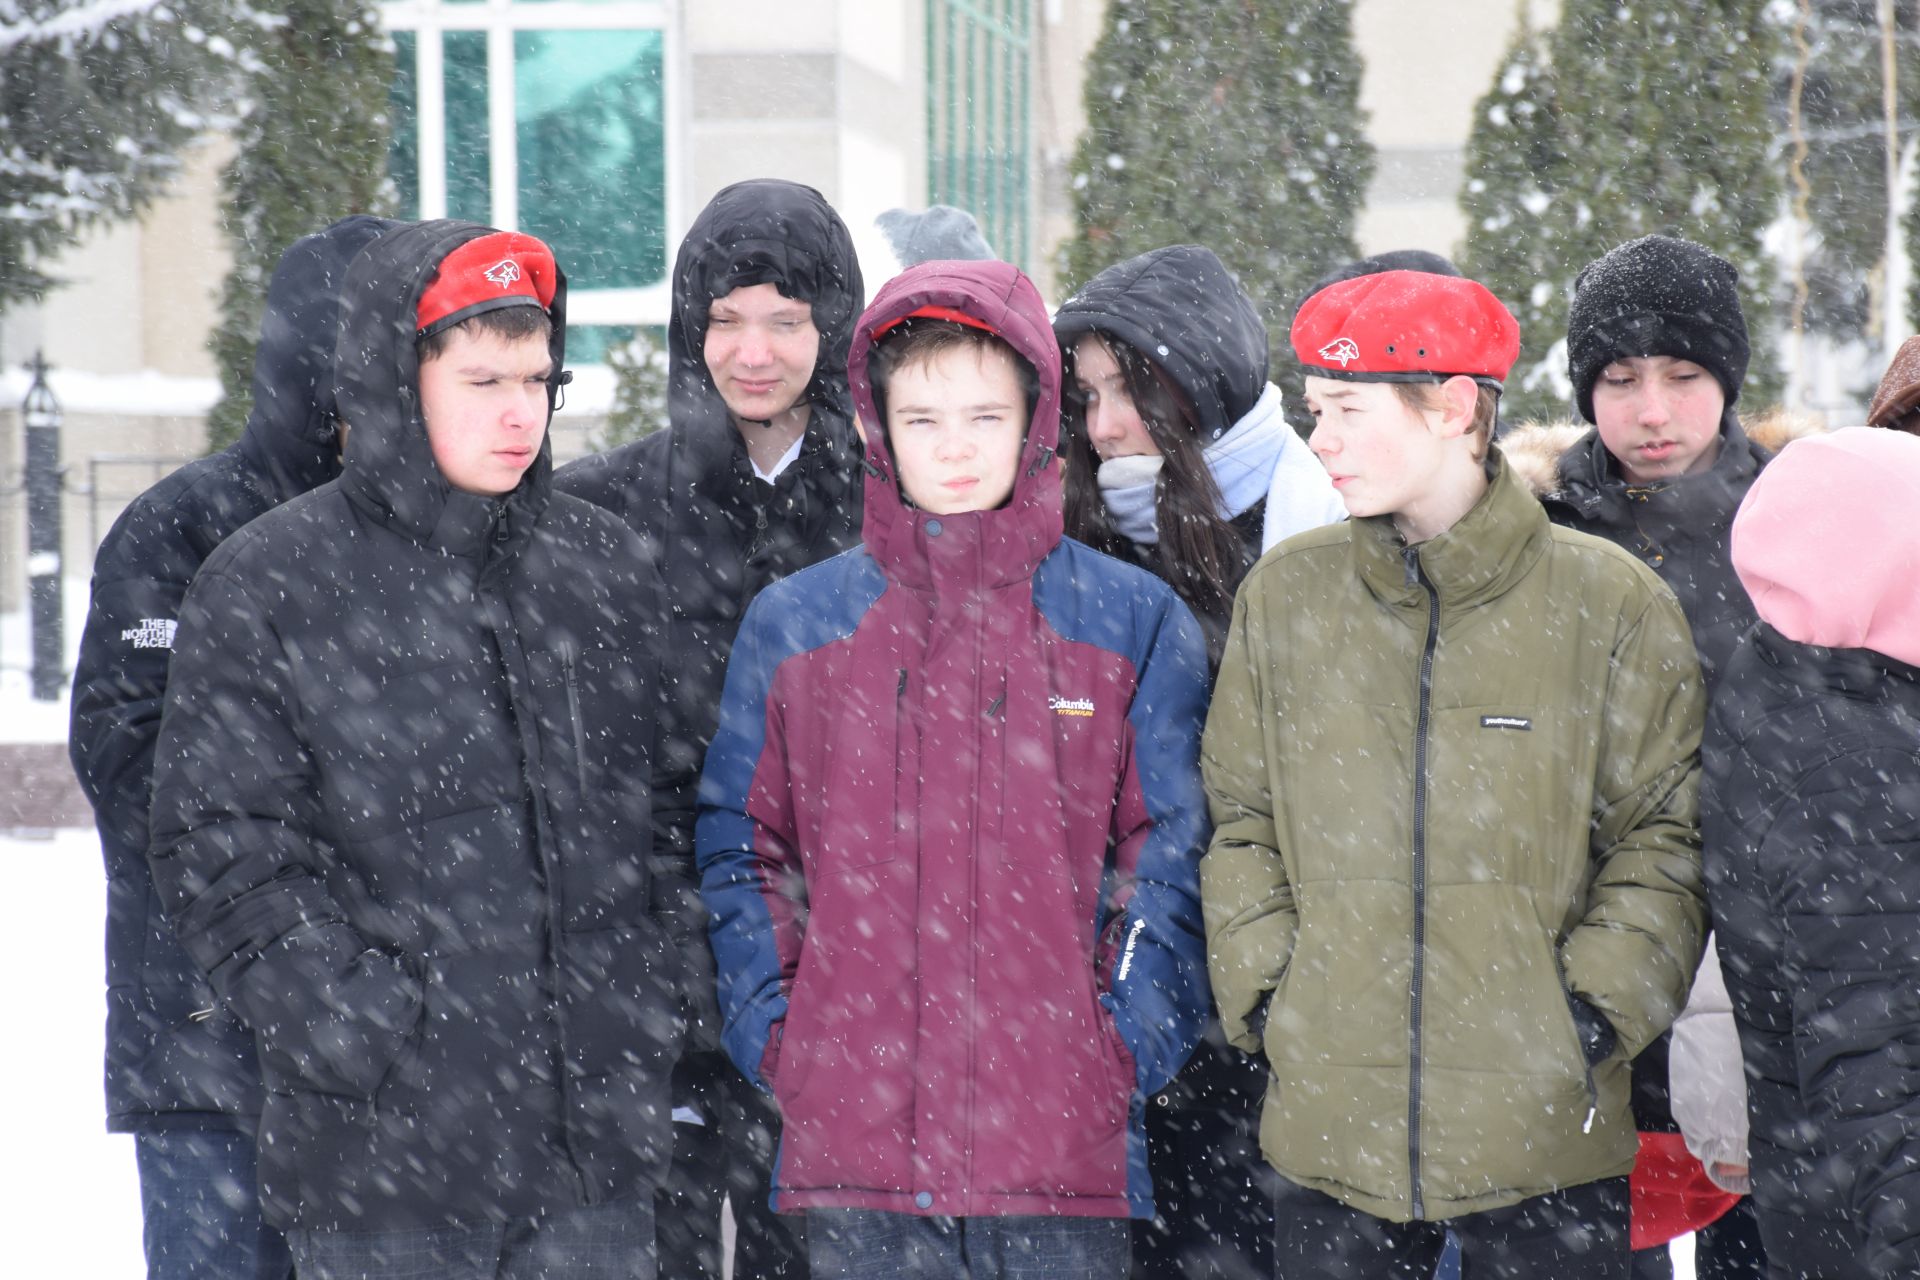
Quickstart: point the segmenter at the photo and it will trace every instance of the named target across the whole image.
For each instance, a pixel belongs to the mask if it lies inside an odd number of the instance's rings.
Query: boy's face
[[[1028,409],[1013,355],[995,346],[948,348],[924,360],[895,369],[889,376],[885,399],[888,439],[905,495],[916,507],[934,514],[952,514],[993,509],[1005,503],[1012,494],[1028,426]]]
[[[737,420],[766,421],[792,408],[801,399],[813,375],[821,341],[809,303],[783,296],[772,282],[737,288],[710,304],[702,355],[728,409]]]
[[[1677,357],[1651,356],[1619,359],[1603,368],[1593,388],[1592,403],[1599,436],[1629,482],[1643,485],[1709,469],[1718,455],[1724,394],[1717,380],[1704,367]]]
[[[1321,461],[1352,517],[1399,516],[1416,510],[1442,464],[1445,440],[1431,428],[1428,417],[1410,408],[1388,382],[1359,382],[1308,376],[1304,379],[1307,404],[1315,423],[1307,443]]]
[[[548,381],[552,360],[546,339],[537,334],[511,341],[485,331],[455,331],[441,355],[420,367],[421,407],[433,456],[444,478],[457,490],[481,496],[501,496],[513,490],[537,456],[548,424]]]

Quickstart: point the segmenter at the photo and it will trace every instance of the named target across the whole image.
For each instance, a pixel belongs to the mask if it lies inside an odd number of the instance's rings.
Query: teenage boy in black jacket
[[[352,431],[342,478],[259,519],[207,560],[183,606],[156,771],[151,866],[177,933],[220,997],[255,1033],[267,1095],[260,1125],[261,1198],[268,1220],[287,1230],[300,1276],[652,1276],[652,1202],[671,1153],[669,1081],[683,1033],[689,955],[703,952],[688,860],[652,848],[649,799],[660,592],[649,554],[621,523],[589,504],[552,492],[547,430],[564,352],[564,281],[539,240],[444,220],[405,227],[375,241],[348,269],[335,371],[341,415]]]
[[[366,243],[399,224],[357,214],[296,242],[283,255],[270,282],[255,361],[250,415],[239,442],[177,470],[133,501],[108,533],[96,555],[91,604],[74,681],[69,742],[75,772],[93,804],[108,872],[106,1085],[109,1131],[133,1133],[142,1193],[148,1275],[153,1280],[218,1280],[291,1275],[291,1265],[281,1233],[262,1224],[255,1194],[254,1132],[260,1109],[260,1080],[251,1035],[214,996],[167,926],[147,867],[150,785],[175,626],[189,583],[211,551],[250,520],[340,474],[340,456],[331,373],[341,285],[347,265]]]
[[[670,617],[654,787],[661,837],[676,855],[692,856],[695,796],[708,744],[715,733],[727,660],[745,608],[764,586],[859,543],[862,519],[861,444],[854,425],[846,368],[854,323],[864,303],[862,279],[848,230],[818,191],[789,182],[756,179],[722,189],[693,223],[676,257],[669,331],[670,429],[562,468],[554,485],[621,515],[658,554]],[[805,1275],[805,1250],[768,1205],[779,1121],[774,1108],[718,1053],[717,1028],[706,1028],[710,1051],[688,1055],[675,1081],[685,1123],[676,1125],[673,1187],[660,1203],[662,1272],[668,1276],[720,1280],[720,1203],[730,1195],[738,1231],[733,1274],[739,1280]]]

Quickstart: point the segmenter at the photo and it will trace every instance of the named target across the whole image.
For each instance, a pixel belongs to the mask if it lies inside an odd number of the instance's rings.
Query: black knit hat
[[[1593,423],[1592,390],[1601,370],[1615,359],[1642,356],[1666,356],[1689,360],[1714,374],[1730,407],[1737,401],[1750,357],[1749,339],[1738,296],[1738,273],[1731,263],[1696,243],[1652,234],[1617,247],[1583,269],[1577,278],[1568,321],[1568,369],[1580,414]]]

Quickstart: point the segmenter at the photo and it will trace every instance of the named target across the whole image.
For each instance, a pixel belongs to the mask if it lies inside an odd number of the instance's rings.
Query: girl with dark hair
[[[1345,508],[1324,469],[1283,419],[1280,392],[1268,382],[1268,334],[1253,304],[1214,253],[1185,244],[1153,251],[1106,269],[1061,306],[1053,323],[1065,360],[1067,403],[1062,432],[1067,535],[1148,569],[1170,584],[1200,619],[1214,668],[1220,659],[1237,586],[1261,552],[1296,532],[1345,518]],[[1134,1223],[1132,1275],[1139,1280],[1170,1280],[1193,1275],[1262,1276],[1273,1274],[1271,1188],[1255,1131],[1266,1075],[1264,1064],[1228,1046],[1212,1019],[1205,1038],[1176,1080],[1149,1101],[1146,1128],[1158,1216]]]
[[[1108,268],[1062,305],[1054,320],[1069,378],[1064,440],[1067,535],[1148,568],[1173,586],[1200,618],[1216,663],[1239,581],[1261,553],[1291,534],[1344,518],[1344,509],[1324,470],[1283,419],[1280,392],[1268,381],[1269,335],[1253,303],[1214,254],[1199,246],[1179,245],[1152,251]]]

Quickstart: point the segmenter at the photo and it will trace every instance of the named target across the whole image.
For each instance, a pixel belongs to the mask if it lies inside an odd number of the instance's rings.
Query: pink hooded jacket
[[[1762,619],[1792,641],[1833,648],[1868,649],[1908,664],[1920,664],[1920,466],[1920,436],[1860,426],[1792,442],[1752,485],[1731,528],[1733,565]]]

